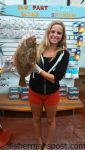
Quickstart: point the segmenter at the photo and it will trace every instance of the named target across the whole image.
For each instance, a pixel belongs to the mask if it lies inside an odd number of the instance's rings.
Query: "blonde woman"
[[[51,144],[53,139],[56,126],[56,113],[58,104],[60,99],[59,90],[59,82],[64,76],[65,75],[68,64],[69,58],[69,54],[67,50],[66,49],[66,37],[65,26],[63,22],[59,21],[53,21],[48,27],[45,33],[45,35],[37,50],[42,53],[38,64],[35,65],[36,71],[33,72],[30,77],[30,81],[29,86],[30,84],[29,96],[30,104],[33,115],[34,128],[35,128],[37,144],[43,145],[41,147],[41,149],[45,150],[49,150],[47,149],[51,148]],[[47,136],[46,141],[43,141],[43,139],[41,133],[41,114],[43,107],[45,108],[47,119]],[[46,142],[45,143],[45,144],[42,143]]]

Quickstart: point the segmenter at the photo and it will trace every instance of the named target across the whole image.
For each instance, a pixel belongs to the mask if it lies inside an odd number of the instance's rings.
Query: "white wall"
[[[81,55],[79,63],[79,67],[81,68],[85,68],[85,33],[83,33],[83,45],[81,49]]]

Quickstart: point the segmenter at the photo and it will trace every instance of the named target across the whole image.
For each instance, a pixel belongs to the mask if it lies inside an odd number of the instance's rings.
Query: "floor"
[[[76,150],[74,149],[81,150],[85,150],[85,108],[82,109],[74,114],[71,113],[73,112],[61,112],[63,113],[58,112],[56,115],[56,128],[54,140],[52,145],[52,149],[55,150]],[[0,150],[34,150],[35,144],[36,144],[34,130],[32,120],[32,114],[30,113],[20,113],[10,112],[6,112],[5,116],[0,115],[0,121],[3,126],[3,128],[10,130],[12,134],[11,143],[1,149]],[[46,119],[45,114],[43,114],[42,119],[42,134],[45,141],[46,135]],[[84,92],[81,91],[80,96],[83,103],[85,104],[85,96]],[[50,148],[49,146],[49,150],[51,150]]]

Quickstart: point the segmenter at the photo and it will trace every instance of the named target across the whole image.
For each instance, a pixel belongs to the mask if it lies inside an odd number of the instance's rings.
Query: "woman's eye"
[[[54,30],[52,30],[49,32],[53,34],[56,33],[60,35],[62,34],[62,32],[58,32]]]
[[[55,33],[57,31],[51,30],[50,33]]]
[[[61,35],[63,33],[61,32],[57,32],[57,34]]]

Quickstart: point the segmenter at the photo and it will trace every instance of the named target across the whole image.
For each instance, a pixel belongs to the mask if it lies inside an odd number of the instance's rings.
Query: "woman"
[[[64,24],[60,21],[53,21],[48,27],[45,33],[45,35],[42,42],[41,43],[38,48],[38,51],[42,51],[42,55],[41,56],[38,64],[36,64],[35,68],[36,71],[33,72],[30,77],[30,81],[29,86],[30,86],[29,95],[30,103],[33,115],[33,120],[36,133],[37,144],[39,144],[43,145],[43,142],[41,132],[41,123],[40,125],[41,119],[41,113],[44,105],[44,107],[46,112],[47,120],[47,136],[44,147],[40,149],[48,150],[49,148],[49,144],[51,144],[56,126],[56,112],[58,104],[60,99],[59,92],[59,82],[63,77],[65,74],[67,67],[69,59],[69,54],[66,49],[66,35],[65,28]]]

